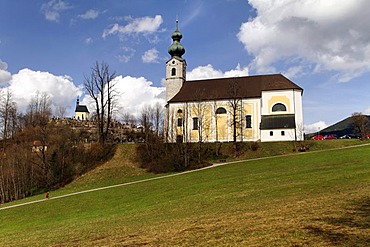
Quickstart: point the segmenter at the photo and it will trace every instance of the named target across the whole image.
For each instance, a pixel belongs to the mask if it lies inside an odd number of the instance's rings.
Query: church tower
[[[171,59],[166,62],[166,101],[168,101],[172,98],[178,93],[186,79],[186,61],[181,57],[185,52],[185,48],[181,45],[180,40],[182,39],[182,35],[178,29],[178,20],[176,20],[176,30],[172,34],[172,38],[173,42],[168,49],[168,53],[171,55]]]

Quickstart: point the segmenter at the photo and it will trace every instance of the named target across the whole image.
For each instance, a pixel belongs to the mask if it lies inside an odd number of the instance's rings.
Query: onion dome
[[[178,20],[176,20],[176,29],[172,34],[173,43],[171,45],[168,49],[168,53],[173,57],[177,57],[181,58],[182,56],[185,52],[185,48],[181,45],[180,41],[182,38],[182,34],[179,32],[178,27]]]

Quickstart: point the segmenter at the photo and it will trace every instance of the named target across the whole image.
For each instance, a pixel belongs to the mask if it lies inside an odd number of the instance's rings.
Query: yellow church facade
[[[172,58],[166,64],[166,101],[165,133],[167,142],[225,142],[236,141],[240,142],[247,141],[295,141],[303,140],[303,123],[302,100],[303,89],[281,74],[262,75],[189,81],[186,80],[186,61],[181,56],[186,52],[180,41],[182,37],[176,26],[176,30],[172,35],[173,42],[168,51]]]

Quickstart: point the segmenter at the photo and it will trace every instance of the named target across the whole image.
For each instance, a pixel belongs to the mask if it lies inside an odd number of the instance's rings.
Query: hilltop
[[[337,136],[339,138],[344,136],[355,137],[356,137],[360,134],[355,132],[355,128],[352,116],[351,116],[342,120],[319,131],[320,135],[328,135],[332,134]],[[318,134],[318,132],[314,132],[316,133],[312,133],[308,136],[312,136]],[[366,116],[368,120],[369,123],[370,121],[370,116]]]

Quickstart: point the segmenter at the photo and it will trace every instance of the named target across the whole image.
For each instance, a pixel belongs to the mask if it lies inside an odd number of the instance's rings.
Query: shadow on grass
[[[334,217],[324,217],[316,220],[318,224],[311,225],[304,228],[311,234],[321,238],[326,241],[333,245],[338,246],[369,246],[370,240],[370,197],[366,197],[361,200],[356,201],[349,205],[344,211],[345,211],[342,216]]]

